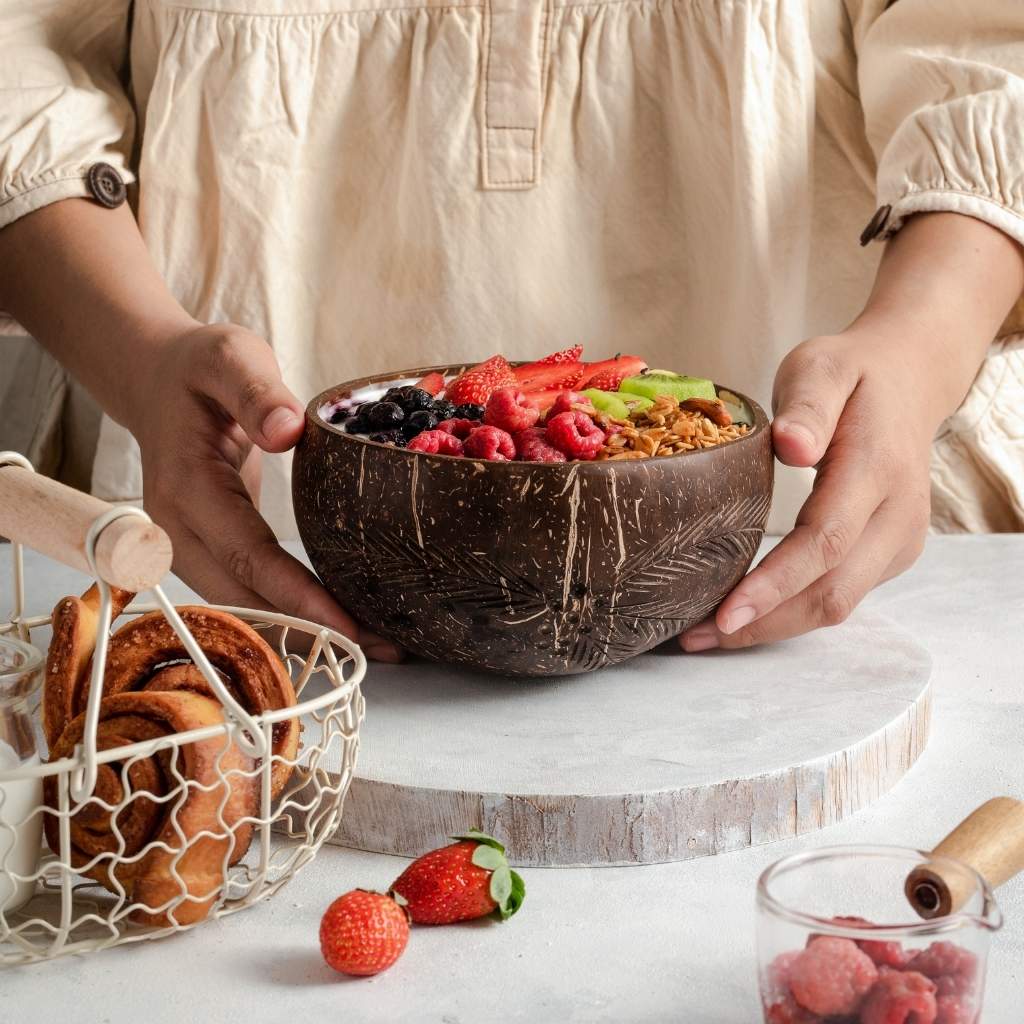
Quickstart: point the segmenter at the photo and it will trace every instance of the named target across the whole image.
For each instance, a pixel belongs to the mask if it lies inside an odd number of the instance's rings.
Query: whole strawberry
[[[390,967],[404,951],[409,937],[409,920],[407,912],[388,895],[362,890],[353,890],[337,898],[329,907],[321,919],[319,935],[322,954],[329,966],[342,973],[360,976],[374,975]]]
[[[413,861],[393,884],[391,891],[401,898],[413,921],[422,924],[444,924],[481,917],[496,912],[504,921],[520,908],[525,896],[525,886],[520,876],[509,868],[502,843],[479,831],[471,830],[454,838],[457,843],[430,852]]]

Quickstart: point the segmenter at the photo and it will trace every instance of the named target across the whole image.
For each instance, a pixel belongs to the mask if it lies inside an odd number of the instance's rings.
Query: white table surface
[[[61,1018],[83,1024],[246,1021],[441,1022],[681,1021],[690,1024],[753,1024],[761,1019],[755,985],[753,899],[756,877],[774,859],[797,850],[851,841],[930,846],[978,803],[997,794],[1024,795],[1024,535],[933,539],[916,568],[871,596],[870,607],[888,614],[918,637],[934,656],[934,720],[930,748],[894,791],[851,820],[811,836],[733,854],[667,865],[617,868],[524,870],[529,897],[520,914],[504,925],[487,921],[443,928],[414,928],[408,949],[395,968],[372,979],[345,979],[322,965],[316,932],[322,910],[337,895],[355,886],[385,889],[406,861],[328,846],[284,891],[259,906],[175,938],[22,968],[0,969],[1,1020],[29,1024]],[[983,1024],[1018,1024],[1024,1017],[1024,882],[1024,875],[999,892],[1007,927],[995,937]],[[77,591],[83,578],[30,555],[27,561],[32,610],[47,609],[60,594]],[[5,554],[0,554],[0,584],[11,580]],[[0,615],[8,607],[0,590]]]

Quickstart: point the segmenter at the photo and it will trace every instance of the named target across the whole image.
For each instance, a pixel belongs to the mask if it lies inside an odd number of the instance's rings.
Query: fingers
[[[312,572],[280,547],[268,525],[255,510],[240,478],[225,464],[211,463],[205,472],[197,474],[194,486],[194,500],[204,513],[201,536],[211,561],[216,564],[217,580],[226,590],[230,587],[258,596],[262,605],[333,628],[360,643],[367,655],[381,661],[397,662],[403,658],[396,646],[359,626],[326,591]]]
[[[776,376],[773,400],[775,415],[772,427],[776,456],[785,464],[800,467],[815,466],[824,456],[848,400],[857,387],[859,376],[851,360],[840,358],[832,349],[829,339],[814,339],[795,348],[783,361]]]
[[[192,337],[192,343],[200,347],[200,357],[191,362],[188,384],[192,391],[213,399],[229,417],[239,424],[253,443],[268,452],[281,452],[293,447],[301,435],[304,422],[303,406],[283,383],[277,362],[269,345],[255,334],[230,325],[225,325],[215,332],[208,328]]]
[[[825,574],[805,589],[777,606],[773,611],[731,633],[723,633],[712,619],[690,629],[680,639],[681,647],[690,653],[716,648],[735,649],[787,639],[819,627],[841,624],[869,591],[879,583],[895,575],[916,558],[921,546],[916,540],[908,544],[905,538],[905,515],[894,506],[884,506],[873,516],[841,565]]]
[[[845,560],[883,499],[885,492],[885,475],[857,450],[844,452],[840,449],[830,453],[820,471],[812,494],[801,510],[795,527],[729,595],[716,613],[716,623],[723,633],[731,633],[772,612],[776,607],[794,597]]]

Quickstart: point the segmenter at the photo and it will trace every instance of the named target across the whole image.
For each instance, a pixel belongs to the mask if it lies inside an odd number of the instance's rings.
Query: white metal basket
[[[195,925],[179,923],[174,914],[188,903],[207,902],[190,893],[176,869],[192,844],[204,838],[225,840],[225,852],[207,919],[233,913],[275,892],[309,861],[338,826],[357,755],[364,703],[360,688],[366,665],[359,647],[335,631],[293,617],[241,608],[221,608],[260,630],[276,632],[270,640],[292,675],[298,704],[252,717],[232,696],[159,586],[151,588],[155,603],[129,605],[126,617],[161,609],[224,707],[224,723],[97,751],[96,739],[111,613],[110,588],[96,569],[95,547],[100,533],[120,516],[145,514],[132,507],[117,507],[101,515],[89,530],[84,549],[101,593],[100,623],[82,740],[69,758],[0,771],[0,893],[34,885],[30,901],[7,913],[0,898],[0,965],[23,964],[172,934]],[[71,820],[84,809],[93,814],[105,812],[113,822],[119,848],[92,858],[118,868],[140,860],[156,847],[170,853],[170,873],[181,889],[158,908],[134,902],[124,890],[111,892],[82,873],[89,865],[73,866]],[[256,813],[227,823],[220,803],[213,826],[187,838],[178,824],[178,812],[199,784],[182,773],[184,747],[220,737],[224,742],[213,772],[226,793],[242,774],[260,788]],[[172,844],[156,839],[130,855],[116,824],[136,800],[171,806],[168,819],[182,840]],[[0,634],[30,642],[34,634],[50,624],[50,615],[26,615],[21,545],[12,537],[14,615],[0,626]],[[271,798],[271,771],[283,758],[270,753],[273,725],[299,717],[303,731],[292,774],[280,794]],[[133,787],[136,766],[154,756],[175,783],[159,793]],[[98,771],[117,772],[123,797],[109,803],[94,795]],[[40,852],[37,867],[25,874],[13,868],[14,852],[27,844]],[[251,770],[223,769],[222,756],[233,744],[253,758]],[[46,849],[40,840],[44,815],[52,815],[59,825],[59,854]],[[229,863],[230,844],[241,826],[252,827],[248,851],[238,863]],[[167,924],[139,924],[131,919],[137,910],[167,916]],[[44,779],[57,800],[23,799],[32,786],[41,794]],[[12,464],[32,469],[22,457],[0,452],[0,467]],[[310,649],[305,656],[289,652],[297,640]],[[24,814],[11,809],[20,802],[29,808]]]

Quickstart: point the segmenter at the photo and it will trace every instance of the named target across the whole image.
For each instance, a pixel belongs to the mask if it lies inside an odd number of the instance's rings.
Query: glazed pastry
[[[52,620],[53,631],[47,659],[42,706],[42,725],[48,748],[53,748],[67,724],[84,706],[84,700],[79,699],[80,690],[87,682],[97,638],[100,604],[99,587],[95,584],[80,597],[70,596],[61,599],[53,611]],[[111,587],[112,609],[111,622],[115,621],[135,595],[131,592]]]
[[[245,710],[254,715],[295,705],[297,699],[288,672],[280,659],[257,632],[233,615],[201,606],[182,606],[177,609],[198,643],[223,678],[228,689]],[[110,638],[104,675],[104,697],[125,692],[185,690],[216,699],[198,668],[190,662],[186,648],[160,610],[136,617],[116,631]],[[53,613],[54,632],[48,657],[43,704],[44,731],[51,751],[69,722],[87,709],[92,657],[95,648],[99,598],[93,587],[81,598],[63,598]],[[272,726],[272,753],[286,760],[272,764],[271,795],[277,797],[290,778],[299,747],[300,722],[296,717]],[[133,595],[117,590],[113,612],[119,615]]]
[[[176,748],[162,748],[151,756],[100,765],[93,799],[86,802],[70,819],[70,864],[116,894],[148,907],[131,912],[135,923],[162,926],[190,924],[205,918],[225,881],[225,867],[240,860],[248,848],[259,797],[259,780],[253,760],[221,734]],[[223,723],[223,711],[218,701],[190,692],[145,692],[115,694],[102,700],[97,738],[98,751]],[[72,720],[50,752],[50,761],[70,756],[83,737],[84,713]],[[43,823],[48,845],[60,857],[60,818],[47,812]],[[126,795],[121,775],[126,771],[131,793],[152,793],[155,801],[139,795],[112,815],[99,801],[116,807]],[[48,807],[58,810],[58,775],[44,779],[44,798]],[[180,778],[199,783],[183,788]],[[147,846],[152,846],[139,859],[132,859]]]
[[[213,666],[220,672],[229,691],[246,711],[254,715],[295,705],[296,697],[290,677],[279,657],[255,630],[232,615],[201,606],[183,606],[176,609]],[[186,690],[215,698],[199,669],[190,662],[185,647],[161,611],[157,611],[134,618],[114,633],[109,643],[104,680],[104,696],[132,691]],[[271,795],[277,797],[290,777],[299,747],[300,721],[297,716],[272,726],[272,751],[285,761],[274,761],[271,776]],[[90,682],[87,674],[80,689],[75,714],[85,710]]]

